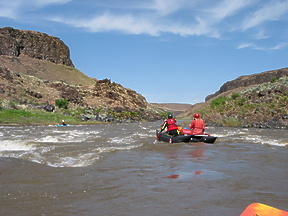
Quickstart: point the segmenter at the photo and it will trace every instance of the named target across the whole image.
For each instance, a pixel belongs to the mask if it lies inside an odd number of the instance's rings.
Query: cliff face
[[[68,66],[74,67],[74,66],[70,58],[70,54],[69,49],[60,39],[43,33],[33,31],[23,30],[14,29],[10,27],[6,27],[4,28],[0,28],[0,55],[6,55],[19,57],[20,55],[24,54],[32,58],[36,58],[36,59],[49,61],[58,64],[62,64]]]
[[[146,100],[143,96],[132,90],[124,87],[107,79],[101,80],[94,79],[87,76],[74,67],[69,55],[69,48],[58,38],[42,33],[31,31],[19,30],[8,27],[0,29],[0,108],[15,109],[43,109],[48,105],[55,108],[55,102],[59,99],[68,100],[70,110],[83,110],[84,114],[88,109],[90,114],[100,110],[104,113],[111,113],[117,115],[120,113],[130,112],[130,117],[137,114],[140,119],[157,119],[159,116]],[[48,108],[50,112],[52,108]]]
[[[283,69],[279,69],[251,75],[241,76],[234,80],[230,81],[227,82],[220,87],[219,91],[218,91],[211,95],[208,95],[205,99],[205,101],[207,101],[215,97],[216,97],[222,93],[230,91],[234,89],[245,87],[248,87],[253,85],[262,84],[268,82],[269,82],[274,78],[278,79],[284,75],[288,76],[288,68],[281,68]]]

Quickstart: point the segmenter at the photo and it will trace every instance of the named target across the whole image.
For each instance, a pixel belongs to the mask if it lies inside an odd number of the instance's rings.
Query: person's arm
[[[195,126],[195,120],[192,120],[191,124],[189,126],[190,129],[193,129]]]
[[[160,132],[161,133],[167,126],[167,121],[165,121],[161,127]]]

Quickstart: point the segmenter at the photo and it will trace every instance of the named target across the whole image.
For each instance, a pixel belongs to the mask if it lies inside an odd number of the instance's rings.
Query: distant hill
[[[177,111],[185,111],[190,108],[191,108],[192,105],[190,104],[174,103],[153,103],[151,104],[157,105],[157,106],[166,110]]]
[[[288,128],[288,68],[279,69],[250,75],[238,77],[237,79],[227,82],[220,87],[220,90],[213,94],[206,97],[206,101],[203,103],[199,103],[194,105],[188,110],[181,114],[182,117],[192,116],[196,112],[201,113],[206,122],[211,125],[226,126],[258,127],[261,128]]]
[[[179,115],[185,111],[192,107],[192,105],[190,104],[174,103],[151,103],[154,105],[158,107],[168,113],[172,113],[176,116]]]

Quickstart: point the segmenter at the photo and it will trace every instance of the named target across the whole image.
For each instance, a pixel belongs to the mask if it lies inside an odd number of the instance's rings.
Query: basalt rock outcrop
[[[241,76],[235,79],[236,80],[229,81],[222,85],[218,91],[211,95],[209,95],[205,98],[205,102],[211,99],[216,97],[222,93],[230,91],[234,89],[252,86],[253,85],[261,84],[269,82],[273,79],[279,79],[279,78],[284,76],[288,76],[288,68],[283,68],[281,69],[273,70],[265,72],[249,75]]]
[[[20,30],[9,27],[0,28],[0,55],[5,55],[18,57],[23,54],[36,59],[49,61],[53,63],[74,67],[74,66],[70,57],[70,52],[68,48],[63,41],[56,37],[51,36],[47,34],[34,31],[24,30]]]

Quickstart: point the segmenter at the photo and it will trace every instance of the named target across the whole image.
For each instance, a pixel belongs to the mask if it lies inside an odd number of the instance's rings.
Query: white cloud
[[[242,25],[243,30],[244,30],[258,26],[267,21],[278,20],[285,16],[287,16],[288,12],[288,2],[286,1],[270,1],[270,3],[266,4],[258,10],[253,13],[252,14],[252,15],[247,16],[243,23],[243,27]]]
[[[225,0],[221,0],[223,1],[218,1],[216,5],[213,5],[211,1],[211,6],[207,7],[204,8],[206,9],[200,9],[200,13],[198,13],[196,18],[198,22],[197,28],[200,29],[202,33],[205,32],[205,36],[208,33],[210,37],[219,38],[220,38],[221,34],[219,33],[222,31],[226,32],[232,30],[230,29],[225,28],[225,23],[226,25],[225,19],[227,18],[235,15],[245,8],[252,4],[253,0],[241,0],[237,1]]]
[[[52,20],[58,22],[67,24],[76,27],[86,28],[93,32],[99,32],[116,31],[123,32],[131,34],[149,34],[155,36],[159,35],[160,28],[155,25],[151,20],[145,19],[138,17],[137,18],[131,15],[115,15],[108,13],[106,13],[95,17],[91,19],[68,19],[60,17],[53,18]]]
[[[255,45],[251,43],[244,43],[240,44],[237,48],[238,49],[251,48],[255,47]]]
[[[161,15],[166,15],[171,14],[178,11],[179,10],[187,8],[185,7],[191,4],[191,1],[187,0],[153,0],[153,1],[149,7],[148,8],[156,10],[156,12],[160,14]]]
[[[207,10],[207,15],[211,17],[214,21],[214,22],[218,22],[222,20],[227,17],[234,15],[242,9],[246,7],[252,3],[254,1],[250,0],[240,0],[236,1],[230,0],[224,0],[214,7]]]
[[[209,9],[202,10],[194,6],[202,1],[178,0],[152,0],[147,2],[135,4],[132,7],[137,7],[138,14],[128,13],[124,14],[118,13],[117,15],[110,12],[95,16],[91,19],[79,19],[53,18],[53,20],[71,25],[72,26],[86,28],[93,32],[112,31],[124,32],[130,34],[146,34],[154,36],[158,36],[162,33],[170,33],[183,36],[200,35],[204,35],[210,37],[219,38],[220,34],[216,25],[220,25],[222,20],[227,17],[235,14],[240,10],[250,4],[252,0],[246,0],[236,1],[224,0],[214,6],[213,4],[209,5]],[[187,17],[185,20],[181,19],[176,20],[169,16],[183,10],[186,10]]]
[[[270,38],[269,37],[269,36],[265,34],[264,30],[260,30],[256,35],[255,33],[255,37],[254,35],[255,39],[259,40],[264,39]]]
[[[240,44],[237,48],[238,49],[250,48],[256,50],[277,50],[284,49],[288,47],[288,42],[283,42],[271,47],[265,47],[259,46],[253,43],[244,43]]]
[[[244,43],[240,44],[237,48],[238,49],[250,48],[256,50],[268,50],[269,48],[262,47],[257,45],[253,43]]]
[[[104,13],[106,14],[98,15],[91,19],[69,19],[61,17],[55,17],[50,19],[53,21],[66,24],[74,27],[85,28],[92,32],[121,32],[129,34],[146,34],[154,36],[158,36],[164,33],[169,33],[177,35],[185,36],[200,35],[205,35],[211,37],[219,37],[218,33],[211,28],[207,28],[206,25],[199,20],[196,23],[184,24],[175,21],[173,22],[167,19],[161,19],[154,16],[145,15],[141,16],[125,15],[116,15],[108,13]]]
[[[4,17],[14,19],[16,16],[16,10],[18,10],[20,6],[19,3],[20,2],[15,1],[13,2],[9,0],[4,0],[0,1],[0,17]]]
[[[119,32],[127,34],[145,34],[153,36],[158,36],[165,33],[183,36],[203,36],[217,38],[224,38],[231,40],[236,37],[240,37],[245,36],[249,41],[248,37],[254,40],[266,39],[273,40],[272,34],[275,32],[265,26],[257,29],[258,33],[253,35],[247,35],[247,31],[239,31],[253,28],[270,20],[287,19],[288,9],[288,0],[266,0],[264,5],[261,0],[197,0],[127,0],[123,1],[115,0],[100,1],[90,0],[78,2],[74,1],[73,4],[67,4],[73,0],[0,0],[0,16],[22,21],[35,23],[49,20],[78,28],[84,28],[92,32]],[[45,10],[47,6],[55,5],[59,8],[59,4],[66,4],[69,13],[65,14],[65,11],[53,10],[49,7],[49,10]],[[244,43],[238,46],[238,49],[250,48],[251,49],[265,49],[252,43]],[[287,46],[283,43],[273,47],[279,49]],[[77,9],[73,7],[78,4],[82,5]],[[84,7],[89,7],[89,10],[82,11]],[[75,13],[71,13],[72,9]]]
[[[276,50],[284,49],[288,47],[288,42],[282,42],[284,43],[280,43],[272,47],[271,49]]]
[[[37,0],[29,0],[31,1],[27,0],[29,1],[26,0],[25,3],[26,4],[27,2],[31,2],[31,5],[41,6],[41,7],[53,4],[65,4],[73,0],[39,0],[41,1]]]
[[[16,19],[21,16],[19,15],[26,12],[37,9],[41,7],[44,7],[51,4],[64,4],[69,2],[73,0],[26,0],[12,0],[14,1],[8,0],[1,0],[0,5],[0,17],[4,17],[12,19]]]

